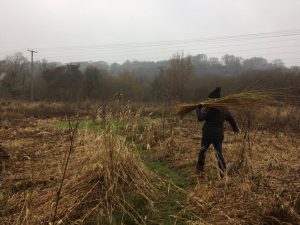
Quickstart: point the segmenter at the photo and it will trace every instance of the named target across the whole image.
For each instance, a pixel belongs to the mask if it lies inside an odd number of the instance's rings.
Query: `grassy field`
[[[263,224],[267,225],[292,224],[300,224],[300,109],[296,107],[269,106],[233,112],[242,130],[240,134],[234,134],[227,125],[225,129],[224,154],[229,170],[224,178],[220,179],[213,148],[208,153],[204,176],[200,177],[195,173],[195,168],[201,135],[201,126],[193,113],[180,120],[174,114],[174,109],[157,105],[114,103],[100,104],[87,102],[78,104],[1,102],[0,115],[0,160],[1,164],[0,185],[0,224],[134,224]],[[63,188],[58,192],[60,184]]]

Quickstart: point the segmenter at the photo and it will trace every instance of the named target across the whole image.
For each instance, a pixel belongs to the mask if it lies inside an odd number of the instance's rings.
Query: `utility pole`
[[[34,89],[33,74],[33,54],[38,52],[33,50],[28,49],[29,52],[31,52],[31,101],[35,100],[34,99]]]

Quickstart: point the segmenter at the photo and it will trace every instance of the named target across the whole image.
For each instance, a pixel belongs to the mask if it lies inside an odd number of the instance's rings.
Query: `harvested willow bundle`
[[[264,92],[256,91],[252,91],[250,92],[243,92],[226,96],[221,98],[211,99],[206,100],[198,104],[180,104],[176,105],[176,114],[180,116],[183,116],[190,112],[194,110],[200,105],[207,107],[219,108],[226,107],[245,107],[260,104],[270,103],[272,100],[271,95]]]

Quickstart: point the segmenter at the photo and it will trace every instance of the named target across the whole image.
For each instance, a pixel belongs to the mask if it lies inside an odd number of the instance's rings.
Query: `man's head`
[[[212,98],[210,99],[216,98],[220,98],[221,96],[220,92],[221,94],[221,87],[216,87],[208,96],[208,98]]]

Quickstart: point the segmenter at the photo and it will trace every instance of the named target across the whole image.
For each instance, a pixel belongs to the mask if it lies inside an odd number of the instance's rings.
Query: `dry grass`
[[[264,92],[256,91],[250,91],[248,92],[243,92],[235,94],[232,94],[221,98],[215,99],[209,99],[204,101],[199,104],[180,104],[176,105],[176,114],[182,117],[183,116],[188,113],[196,109],[198,105],[201,105],[205,107],[212,107],[217,108],[228,107],[232,108],[243,107],[252,107],[256,106],[260,104],[272,103],[274,101],[271,96],[270,94]]]
[[[225,179],[219,180],[213,178],[209,171],[217,171],[214,166],[216,163],[208,164],[206,169],[207,177],[202,179],[190,195],[188,201],[188,207],[203,218],[209,224],[300,224],[300,191],[299,162],[299,154],[297,154],[299,142],[295,137],[289,137],[283,134],[279,137],[274,137],[270,134],[263,133],[259,133],[255,136],[251,136],[254,140],[252,148],[252,157],[251,164],[253,168],[251,172],[243,169],[239,169],[235,166],[239,161],[239,156],[241,148],[242,137],[238,137],[236,141],[234,137],[230,137],[224,143],[225,157],[228,161],[229,165],[228,175]],[[195,220],[192,224],[199,224]]]
[[[124,138],[114,136],[110,134],[102,134],[98,135],[90,134],[85,134],[79,141],[81,145],[77,150],[76,154],[71,162],[71,171],[68,172],[73,174],[73,179],[68,180],[64,188],[66,190],[63,194],[61,202],[59,217],[66,223],[78,221],[83,222],[85,218],[92,214],[96,215],[95,220],[101,221],[112,222],[114,213],[119,210],[131,218],[137,223],[143,223],[144,219],[125,197],[133,194],[149,204],[153,206],[153,201],[158,193],[152,184],[155,177],[141,161],[137,155],[132,152],[126,145]],[[83,166],[78,168],[79,164]]]
[[[300,132],[298,107],[260,107],[259,111],[253,110],[246,115],[243,111],[233,111],[243,132],[237,136],[226,130],[224,152],[229,168],[226,179],[219,179],[216,160],[212,150],[209,150],[204,178],[199,179],[194,173],[201,134],[199,134],[200,126],[195,116],[186,117],[181,121],[165,112],[161,114],[162,108],[142,107],[134,105],[105,105],[89,107],[82,115],[82,119],[93,121],[94,125],[106,128],[94,132],[82,129],[75,143],[76,148],[72,154],[65,182],[62,189],[62,196],[58,209],[57,222],[63,224],[123,224],[160,224],[149,220],[150,214],[158,214],[162,217],[176,218],[170,223],[159,222],[162,224],[253,224],[272,225],[300,223],[299,143],[298,132]],[[1,145],[9,155],[9,160],[2,169],[1,177],[0,198],[1,224],[47,224],[51,221],[56,193],[61,176],[69,143],[67,130],[58,129],[55,125],[62,118],[40,119],[30,119],[22,118],[22,105],[7,107],[8,111],[2,113],[0,132]],[[178,201],[183,208],[161,214],[162,210],[157,203],[166,197],[157,187],[156,183],[169,184],[151,170],[135,151],[135,145],[139,145],[158,163],[164,162],[175,174],[185,180],[180,189],[188,195],[183,201],[175,198],[171,204]],[[19,110],[18,119],[6,116],[13,107]],[[179,223],[177,219],[182,212],[188,212],[189,217]],[[36,111],[36,107],[25,106],[25,110],[28,114]],[[248,124],[249,117],[252,122],[250,128]],[[62,110],[59,106],[53,112]],[[249,139],[244,137],[246,131]],[[245,166],[246,161],[251,168]]]
[[[160,182],[155,174],[152,173],[144,164],[139,157],[126,143],[125,138],[114,135],[109,132],[96,134],[86,131],[80,133],[74,153],[72,153],[65,183],[62,189],[61,198],[58,208],[57,222],[64,224],[78,224],[87,223],[87,221],[102,221],[103,224],[110,224],[117,218],[121,224],[123,217],[137,224],[141,224],[145,223],[145,217],[140,210],[139,206],[134,205],[127,199],[134,198],[141,202],[150,209],[153,205],[153,201],[159,197],[160,193],[153,185],[154,182]],[[26,170],[20,171],[21,180],[17,185],[16,178],[8,175],[10,174],[4,174],[7,191],[12,192],[7,197],[2,219],[5,224],[42,224],[50,222],[52,218],[53,208],[56,195],[57,185],[62,173],[62,168],[64,161],[62,157],[67,149],[68,142],[64,140],[62,148],[55,149],[58,158],[54,159],[50,157],[51,152],[47,152],[44,156],[50,158],[43,164],[36,165],[33,155],[24,162]],[[22,169],[22,164],[19,169]]]
[[[195,117],[187,117],[176,127],[172,143],[162,142],[162,147],[157,149],[157,155],[165,159],[175,170],[181,171],[196,185],[192,189],[187,200],[186,209],[192,211],[201,218],[190,222],[190,224],[262,224],[267,225],[276,224],[300,224],[300,191],[299,148],[300,144],[298,134],[300,127],[295,113],[298,109],[285,107],[278,116],[276,108],[266,108],[260,108],[260,111],[253,110],[247,115],[242,112],[235,112],[243,132],[236,135],[227,130],[223,149],[228,166],[228,173],[224,180],[219,178],[217,164],[213,149],[208,152],[204,177],[198,179],[193,176],[198,152],[200,145],[200,139],[201,135],[197,134],[200,129]],[[272,127],[276,122],[275,118],[279,121],[294,121],[294,127],[287,124],[276,130]],[[248,116],[254,120],[251,126],[247,124]],[[244,137],[247,132],[249,139]]]

